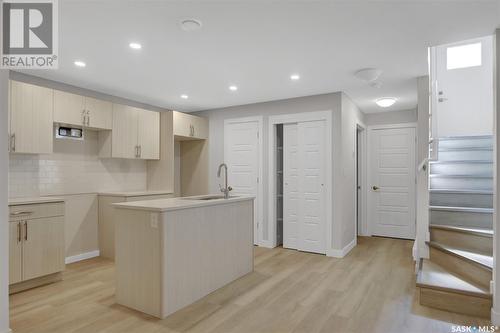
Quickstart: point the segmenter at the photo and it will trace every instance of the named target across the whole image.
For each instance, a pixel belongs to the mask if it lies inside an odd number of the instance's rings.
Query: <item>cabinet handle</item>
[[[11,136],[10,141],[10,150],[13,152],[17,151],[16,150],[16,137],[14,132]]]
[[[142,155],[142,145],[139,145],[139,157],[143,156]]]
[[[87,113],[87,126],[90,127],[90,110],[87,110],[86,115]]]
[[[21,241],[21,222],[18,222],[17,227],[17,240],[19,244]]]
[[[139,147],[137,144],[135,147],[135,157],[138,158],[139,156]]]
[[[24,237],[25,241],[28,241],[28,226],[27,221],[24,222],[25,224],[24,223],[25,227],[25,233]]]

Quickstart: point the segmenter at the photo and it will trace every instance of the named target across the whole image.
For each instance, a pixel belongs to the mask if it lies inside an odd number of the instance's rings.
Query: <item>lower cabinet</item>
[[[10,235],[9,244],[10,250],[9,267],[10,271],[9,280],[11,292],[15,292],[33,287],[37,285],[36,279],[52,275],[63,271],[65,267],[64,215],[64,203],[58,204],[45,204],[14,206],[10,206]],[[52,281],[45,279],[40,281],[40,285]]]

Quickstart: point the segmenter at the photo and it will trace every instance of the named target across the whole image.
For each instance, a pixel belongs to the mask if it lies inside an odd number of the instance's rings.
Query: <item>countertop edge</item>
[[[9,198],[8,201],[8,206],[17,206],[24,205],[37,204],[52,203],[65,202],[65,198],[55,197],[41,197],[39,198]]]
[[[122,197],[133,197],[148,196],[161,195],[165,195],[174,194],[174,192],[170,191],[150,191],[144,190],[146,191],[122,191],[124,192],[119,191],[115,192],[111,191],[107,192],[97,192],[98,197],[99,196]]]
[[[243,201],[254,200],[256,197],[248,196],[243,197],[233,198],[227,200],[223,199],[217,200],[208,200],[210,201],[182,199],[180,198],[164,199],[167,200],[181,200],[185,202],[182,206],[174,207],[168,207],[162,208],[158,207],[134,206],[130,205],[130,203],[116,203],[111,205],[118,209],[138,210],[154,212],[159,212],[157,213],[179,210],[202,207],[224,205]],[[146,204],[148,202],[146,201],[140,203]]]

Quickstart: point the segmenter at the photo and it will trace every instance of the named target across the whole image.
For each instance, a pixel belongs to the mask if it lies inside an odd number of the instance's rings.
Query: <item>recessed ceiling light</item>
[[[74,65],[78,67],[85,67],[86,65],[86,63],[82,61],[78,60],[76,61],[74,61]]]
[[[186,19],[180,22],[180,24],[181,28],[185,31],[194,31],[200,29],[202,26],[202,22],[196,19],[190,18],[191,19]]]
[[[142,48],[142,45],[140,43],[132,42],[130,44],[129,42],[129,47],[133,49],[136,49],[137,50]]]
[[[290,77],[291,80],[295,81],[300,79],[300,75],[296,74],[292,74]]]
[[[375,101],[377,105],[384,108],[392,106],[396,101],[396,98],[389,97],[386,97],[378,99]]]
[[[179,96],[183,99],[187,99],[190,97],[186,94],[183,94]]]
[[[234,85],[230,85],[232,86],[229,86],[229,90],[233,91],[237,91],[238,89],[238,87]]]

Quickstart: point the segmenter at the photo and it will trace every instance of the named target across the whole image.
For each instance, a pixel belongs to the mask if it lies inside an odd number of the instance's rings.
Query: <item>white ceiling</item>
[[[31,74],[158,106],[185,111],[192,111],[339,91],[345,91],[364,112],[410,109],[416,106],[416,77],[427,74],[427,47],[492,34],[500,22],[499,0],[441,1],[409,0],[375,1],[114,1],[92,1],[59,0],[60,20],[60,68],[56,71],[30,71]],[[380,79],[383,84],[382,88],[372,88],[352,76],[355,71],[367,67],[381,68],[384,72]],[[184,18],[195,18],[202,21],[203,29],[192,32],[180,30],[179,23]],[[386,96],[397,97],[398,101],[392,108],[382,109],[375,105],[374,99]],[[132,41],[140,42],[144,48],[139,51],[131,50],[127,45]],[[76,68],[72,62],[77,59],[85,60],[87,68]],[[290,82],[289,75],[298,72],[302,78],[296,82]],[[236,84],[240,89],[233,93],[227,89],[230,84]],[[189,94],[189,100],[180,99],[180,94]]]

